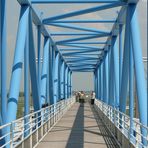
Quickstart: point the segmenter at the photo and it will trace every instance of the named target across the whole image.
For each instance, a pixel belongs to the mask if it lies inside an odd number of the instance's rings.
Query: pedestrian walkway
[[[109,133],[109,132],[105,127],[102,122],[97,113],[94,109],[89,103],[85,103],[80,105],[79,103],[75,103],[72,107],[62,118],[55,126],[43,139],[36,148],[71,148],[117,148],[119,147],[116,143],[115,141]]]

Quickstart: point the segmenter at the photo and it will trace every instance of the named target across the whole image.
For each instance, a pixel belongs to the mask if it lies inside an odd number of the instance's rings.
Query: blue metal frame
[[[34,110],[36,111],[40,109],[44,103],[54,104],[61,99],[65,99],[72,96],[72,72],[94,72],[94,88],[97,98],[125,113],[126,109],[126,104],[129,82],[130,110],[130,115],[131,129],[132,127],[132,121],[134,117],[133,112],[133,104],[134,100],[133,93],[133,77],[135,74],[138,100],[139,117],[141,123],[147,126],[148,124],[148,104],[144,73],[144,67],[142,61],[142,50],[140,42],[140,36],[137,15],[137,6],[138,0],[129,0],[125,1],[117,0],[44,0],[18,0],[21,7],[14,57],[8,101],[7,102],[6,71],[6,61],[7,57],[6,53],[7,49],[6,44],[6,0],[1,0],[0,3],[0,53],[1,61],[0,59],[1,99],[1,118],[0,123],[1,125],[16,119],[21,78],[23,63],[24,65],[24,83],[25,103],[24,105],[25,111],[24,115],[29,114],[29,71],[30,69],[31,86]],[[102,3],[102,5],[98,5],[94,7],[88,8],[54,16],[48,18],[40,19],[33,7],[34,4],[43,4],[45,3],[65,4],[72,3]],[[118,14],[117,18],[110,20],[95,20],[67,19],[73,17],[117,7],[122,7]],[[74,23],[89,23],[87,24],[96,23],[115,23],[110,31],[100,30],[76,25]],[[44,24],[57,27],[70,29],[75,32],[54,32],[50,34],[44,25]],[[37,28],[37,55],[34,45],[34,40],[32,23],[34,23]],[[58,41],[52,38],[54,36],[68,37]],[[41,36],[45,39],[43,49],[42,48]],[[146,136],[146,131],[141,128],[141,133]],[[124,30],[125,32],[124,41],[124,49],[122,39]],[[98,40],[107,36],[107,40],[103,41]],[[43,59],[41,59],[42,49],[43,51]],[[102,47],[100,49],[100,45],[105,45]],[[145,141],[142,139],[144,144],[146,145]],[[0,134],[4,134],[1,130]],[[37,64],[36,61],[36,54],[37,56]],[[24,134],[27,136],[28,132]],[[124,29],[123,25],[125,25],[125,30]],[[42,68],[42,75],[41,72],[41,66]],[[132,129],[130,132],[133,133]],[[27,118],[25,122],[27,123]]]

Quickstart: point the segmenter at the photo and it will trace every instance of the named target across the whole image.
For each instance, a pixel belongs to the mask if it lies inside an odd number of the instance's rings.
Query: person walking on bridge
[[[93,106],[95,98],[95,93],[96,92],[92,91],[91,96],[91,103]]]

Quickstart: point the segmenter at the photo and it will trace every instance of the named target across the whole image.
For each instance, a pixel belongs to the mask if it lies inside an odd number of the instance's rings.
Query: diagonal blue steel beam
[[[92,64],[96,65],[96,62],[98,61],[93,60],[95,61],[91,60],[92,61],[88,60],[83,60],[85,61],[77,61],[80,62],[76,64],[77,60],[76,62],[74,61],[75,62],[71,61],[67,61],[67,63],[68,65],[73,64],[75,65],[80,64]]]
[[[87,49],[93,49],[102,50],[102,49],[97,47],[85,45],[84,47],[84,45],[80,45],[70,44],[66,44],[64,45],[60,45],[62,46],[75,47]]]
[[[91,70],[72,70],[72,72],[93,72],[95,70],[93,69]]]
[[[83,68],[95,68],[95,66],[91,65],[72,65],[74,66],[70,66],[70,68],[80,68],[78,67]]]
[[[71,29],[85,31],[98,33],[101,34],[99,33],[103,34],[101,33],[108,34],[109,32],[96,29],[88,28],[87,26],[87,28],[74,25],[69,24],[57,23],[44,23],[44,21],[42,22],[46,25],[48,25],[53,26],[66,28]]]
[[[105,44],[106,46],[107,42],[99,42],[93,41],[91,42],[76,42],[62,43],[57,43],[57,45],[65,45],[69,44],[67,45],[74,44],[78,44],[76,45],[82,44],[86,44],[84,45],[91,44],[97,44],[95,45],[101,44]]]
[[[72,12],[60,15],[59,15],[52,17],[47,18],[43,20],[43,23],[49,23],[49,22],[61,19],[72,17],[81,15],[90,13],[98,11],[100,11],[116,7],[122,6],[126,3],[122,2],[114,2],[116,3],[107,4],[100,6],[98,6],[90,8],[85,9]]]
[[[34,4],[50,4],[48,3],[53,4],[69,4],[74,3],[78,4],[87,3],[108,3],[121,2],[121,0],[31,0],[31,3]]]
[[[21,79],[22,67],[23,63],[24,51],[26,39],[28,24],[29,11],[29,7],[25,6],[21,7],[20,16],[18,28],[17,38],[15,50],[15,55],[19,55],[14,57],[14,58],[12,70],[10,86],[8,102],[7,107],[8,105],[7,117],[7,121],[8,123],[16,119],[17,107],[19,106],[17,106],[19,95],[19,91]]]
[[[64,48],[60,49],[62,55],[63,51],[65,52],[66,51],[72,51],[77,52],[81,51],[86,52],[84,51],[88,51],[92,52],[90,51],[95,52],[96,51],[100,52],[104,49],[99,48],[97,49],[98,48],[94,49],[96,48],[92,49],[90,48],[86,49],[88,48],[84,49],[86,48],[82,49],[78,48],[79,49],[75,48],[69,48],[65,49],[67,48]]]
[[[94,58],[94,56],[99,56],[95,54],[67,54],[62,56],[71,57],[81,57],[79,58],[83,57],[87,57]]]
[[[91,59],[92,60],[85,60],[83,59],[84,62],[81,61],[83,60],[79,59],[80,60],[76,59],[78,60],[73,61],[75,60],[67,61],[65,62],[68,64],[76,63],[77,62],[82,63],[87,62],[89,64],[94,63],[92,64],[96,64],[98,60],[99,59],[95,60]]]
[[[78,33],[80,32],[76,33],[75,32],[73,33],[68,33],[58,32],[60,33],[56,32],[58,33],[51,33],[51,36],[77,36],[90,35],[97,35],[99,33]]]
[[[95,69],[92,67],[71,67],[71,69]]]
[[[98,60],[100,58],[92,57],[85,57],[81,58],[65,58],[66,62],[67,60],[72,61],[85,60]]]
[[[68,60],[67,62],[68,66],[70,64],[76,64],[74,65],[79,64],[96,64],[97,60],[80,60],[82,61],[78,60],[72,61]]]
[[[74,38],[65,40],[57,41],[56,44],[67,43],[76,41],[85,40],[97,38],[100,38],[109,36],[111,34],[101,34],[99,35],[89,36],[77,38]]]
[[[84,50],[86,51],[73,52],[69,52],[61,54],[64,56],[67,55],[74,55],[84,53],[88,53],[84,55],[92,55],[89,53],[93,52],[97,52],[99,50]],[[96,55],[100,53],[98,53],[93,54]]]
[[[83,63],[72,63],[74,64],[69,64],[69,66],[95,66],[97,64],[93,64]]]
[[[88,51],[96,51],[100,52],[104,50],[100,48],[94,48],[96,47],[92,48],[85,48],[87,49],[83,48],[61,48],[60,51],[72,51],[76,52],[79,51],[77,52],[81,51],[79,52],[83,51],[81,52]]]
[[[56,21],[52,21],[52,23],[114,23],[117,21],[115,20],[60,20]]]

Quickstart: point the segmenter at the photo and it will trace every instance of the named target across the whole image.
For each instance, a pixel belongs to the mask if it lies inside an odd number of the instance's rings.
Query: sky
[[[20,6],[17,1],[18,0],[7,0],[7,88],[9,89],[11,73],[12,66],[14,53],[16,38],[18,23],[19,18]],[[61,14],[72,11],[91,7],[97,5],[91,4],[93,5],[88,4],[84,5],[83,6],[79,4],[80,5],[60,5],[62,6],[56,5],[34,5],[35,9],[39,10],[39,16],[42,11],[42,18],[44,18],[57,15],[57,14]],[[143,56],[146,56],[147,42],[147,36],[146,32],[147,26],[147,11],[146,13],[147,7],[146,0],[140,0],[139,4],[138,5],[138,12],[140,29],[141,35],[141,39],[143,52]],[[73,73],[73,90],[93,90],[93,73]],[[79,19],[77,18],[84,19],[91,18],[100,20],[104,18],[104,16],[107,20],[109,18],[111,19],[116,17],[117,15],[117,9],[113,9],[111,10],[98,12],[80,16],[78,17],[74,17],[74,19]],[[110,30],[112,26],[110,25],[102,25],[96,24],[90,25],[89,23],[89,27],[93,28],[107,30],[105,31]],[[51,27],[48,27],[50,33],[54,32],[58,32],[62,31],[62,30],[56,27],[49,26]],[[36,41],[36,28],[34,25],[34,40]],[[23,90],[23,73],[22,75],[21,90]],[[62,38],[54,38],[55,41],[60,40],[64,38]],[[66,31],[70,32],[72,30],[67,29],[63,30]],[[88,27],[88,24],[84,24],[84,26]],[[35,41],[35,47],[36,49],[37,45]],[[43,41],[43,36],[42,38],[42,43]]]

